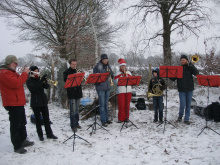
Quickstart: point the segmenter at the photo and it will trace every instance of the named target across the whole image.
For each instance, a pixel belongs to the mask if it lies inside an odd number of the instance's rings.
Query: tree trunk
[[[164,61],[164,65],[167,66],[171,66],[172,57],[171,56],[171,49],[170,38],[171,34],[170,27],[171,29],[169,22],[170,18],[169,17],[169,10],[166,8],[168,8],[167,4],[164,4],[162,8],[163,25],[163,45]]]
[[[51,72],[52,78],[51,76],[53,82],[54,80],[54,62],[52,59],[52,65]],[[52,101],[55,101],[55,94],[56,90],[55,89],[55,85],[54,87],[51,83],[52,89],[53,87],[52,97]]]
[[[95,56],[96,62],[97,64],[99,60],[98,57],[98,52],[99,44],[97,36],[95,27],[94,26],[92,15],[91,11],[92,1],[90,0],[89,12],[90,20],[91,25],[93,30],[95,43]]]

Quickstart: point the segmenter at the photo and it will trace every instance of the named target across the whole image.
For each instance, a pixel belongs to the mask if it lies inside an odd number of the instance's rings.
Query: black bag
[[[137,104],[135,104],[135,107],[139,110],[146,110],[145,99],[143,98],[138,98]]]
[[[204,110],[204,116],[205,116],[207,120],[212,120],[213,119],[213,115],[212,104],[208,105]]]
[[[204,112],[205,108],[205,106],[201,105],[197,105],[193,106],[193,107],[195,114],[200,116],[203,117],[205,116]]]
[[[214,102],[210,105],[212,105],[212,110],[213,114],[214,122],[220,122],[220,106],[219,102]]]

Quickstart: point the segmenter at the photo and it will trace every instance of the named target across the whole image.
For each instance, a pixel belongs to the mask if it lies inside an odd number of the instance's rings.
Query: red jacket
[[[25,83],[28,77],[28,73],[24,72],[20,75],[6,66],[0,68],[0,88],[3,106],[24,106],[26,103],[25,95],[24,90],[23,84]]]

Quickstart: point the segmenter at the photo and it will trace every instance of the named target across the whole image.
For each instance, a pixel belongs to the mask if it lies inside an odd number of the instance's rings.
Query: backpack
[[[139,110],[146,110],[145,99],[143,98],[138,98],[137,104],[135,104],[135,107]]]
[[[212,104],[212,108],[213,114],[214,122],[220,122],[220,106],[219,102],[213,102]]]

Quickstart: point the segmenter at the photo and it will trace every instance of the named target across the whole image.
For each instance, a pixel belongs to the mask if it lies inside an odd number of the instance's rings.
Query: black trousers
[[[20,148],[22,144],[26,138],[27,137],[26,126],[25,126],[27,123],[26,119],[24,106],[9,106],[4,108],[10,112],[8,112],[9,114],[10,127],[11,141],[13,145],[15,150]]]
[[[44,122],[45,129],[47,137],[48,136],[49,136],[53,134],[52,130],[50,126],[49,113],[48,107],[46,106],[42,107],[32,107],[32,109],[33,109],[36,121],[36,126],[37,132],[39,137],[43,137],[43,133],[41,125],[41,114],[42,114]]]

